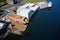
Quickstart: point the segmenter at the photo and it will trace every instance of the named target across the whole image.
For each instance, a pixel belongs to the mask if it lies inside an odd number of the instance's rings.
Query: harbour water
[[[22,37],[14,35],[10,35],[5,38],[5,40],[60,40],[60,0],[49,0],[47,1],[51,1],[53,5],[51,9],[46,9],[40,10],[33,16],[32,21],[28,26],[28,31],[26,35]],[[9,38],[9,36],[10,36],[10,37]]]

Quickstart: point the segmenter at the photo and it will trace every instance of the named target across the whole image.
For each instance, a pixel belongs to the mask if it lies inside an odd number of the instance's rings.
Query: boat
[[[41,10],[42,9],[52,7],[52,2],[36,2],[38,3],[34,3],[39,6]]]
[[[25,18],[30,19],[33,15],[33,13],[34,15],[37,10],[47,8],[52,6],[52,2],[46,3],[48,2],[39,2],[37,3],[27,3],[19,7],[18,7],[17,11],[17,15],[20,16],[27,17]]]
[[[33,14],[39,9],[39,6],[36,5],[32,3],[27,3],[21,6],[17,9],[17,15],[20,16],[27,17],[25,18],[30,19]]]
[[[10,22],[10,24],[8,28],[10,31],[10,33],[16,34],[20,35],[23,34],[23,31],[24,33],[27,28],[29,21],[28,19],[22,16],[19,16],[15,14],[8,14],[5,19],[6,22]]]
[[[7,16],[6,14],[5,20],[0,20],[0,38],[3,39],[9,34],[11,33],[14,34],[21,35],[22,36],[26,30],[29,22],[29,20],[24,17],[20,16],[18,16],[15,14],[8,14]]]
[[[26,18],[22,16],[18,16],[16,14],[9,14],[6,16],[6,20],[7,22],[11,22],[11,28],[14,28],[20,31],[19,32],[24,32],[26,29],[27,28],[27,25],[29,23],[29,20]],[[13,26],[12,26],[13,25]],[[12,29],[13,30],[13,29]],[[11,32],[12,32],[12,31]],[[14,31],[13,32],[14,32]]]

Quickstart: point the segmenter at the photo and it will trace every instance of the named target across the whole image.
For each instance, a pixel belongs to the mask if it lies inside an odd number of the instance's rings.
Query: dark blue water
[[[60,40],[60,0],[49,0],[47,1],[51,1],[53,4],[52,8],[50,10],[46,9],[40,10],[36,13],[32,19],[32,21],[29,25],[28,28],[29,26],[29,32],[23,37],[19,39],[19,38],[16,40]],[[15,37],[15,39],[16,39],[16,38]],[[12,40],[13,40],[13,39],[12,38]]]
[[[49,10],[46,9],[40,10],[34,15],[32,22],[29,26],[30,27],[30,31],[28,35],[26,35],[28,36],[23,38],[26,40],[58,40],[59,39],[60,40],[60,0],[49,0],[47,1],[52,1],[53,5],[51,9]]]

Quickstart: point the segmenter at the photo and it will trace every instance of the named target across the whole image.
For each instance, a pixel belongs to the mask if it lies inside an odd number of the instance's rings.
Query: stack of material
[[[6,17],[7,22],[8,20],[12,22],[17,22],[23,24],[25,24],[29,22],[30,21],[26,18],[22,16],[19,16],[15,14],[8,14]]]
[[[27,26],[28,25],[25,25],[15,22],[10,23],[15,26],[13,27],[16,28],[21,32],[24,32],[26,30]]]
[[[15,32],[16,32],[19,34],[18,32],[19,31],[20,32],[24,32],[26,30],[27,26],[27,25],[29,22],[30,21],[26,18],[21,16],[17,16],[16,14],[8,14],[6,17],[6,21],[11,22],[12,27],[18,30],[18,31],[17,31],[15,29]],[[11,33],[15,33],[14,32],[14,31],[11,31]],[[12,28],[12,30],[13,30],[13,29]]]

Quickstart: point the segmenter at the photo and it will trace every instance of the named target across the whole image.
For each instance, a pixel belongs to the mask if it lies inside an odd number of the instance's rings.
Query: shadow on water
[[[20,40],[24,37],[17,35],[13,34],[9,34],[4,40]]]

